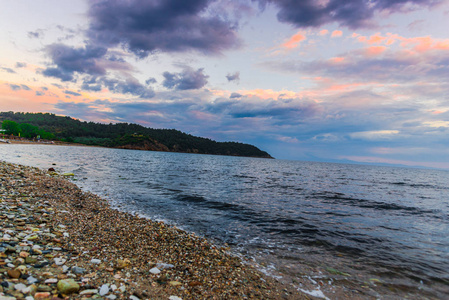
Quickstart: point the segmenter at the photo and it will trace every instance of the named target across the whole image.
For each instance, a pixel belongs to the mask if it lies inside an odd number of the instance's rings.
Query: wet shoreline
[[[74,184],[62,178],[53,178],[46,172],[37,169],[0,162],[1,198],[2,213],[1,218],[2,252],[0,260],[1,291],[6,299],[22,299],[34,295],[34,299],[79,298],[97,297],[112,299],[278,299],[308,299],[291,286],[284,285],[243,263],[239,258],[229,255],[227,249],[215,246],[206,240],[177,228],[111,209],[105,200],[90,193],[83,192]],[[74,284],[72,290],[64,290],[59,282]]]

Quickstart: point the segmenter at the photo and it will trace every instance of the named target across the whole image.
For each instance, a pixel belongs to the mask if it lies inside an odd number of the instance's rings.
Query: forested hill
[[[21,128],[34,129],[34,132],[42,132],[56,140],[108,147],[158,151],[225,155],[255,157],[272,158],[267,152],[263,151],[252,145],[235,142],[217,142],[210,139],[198,137],[172,129],[155,129],[149,128],[136,124],[126,123],[106,124],[91,122],[83,122],[67,116],[57,116],[53,114],[43,113],[0,112],[0,122],[7,120],[14,122],[4,122],[7,124],[17,123],[14,130],[13,130],[7,133],[17,135]]]

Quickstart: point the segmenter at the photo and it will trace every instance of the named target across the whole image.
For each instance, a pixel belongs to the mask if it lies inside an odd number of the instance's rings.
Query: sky
[[[253,144],[280,159],[401,165],[449,169],[449,1],[445,0],[118,0],[38,0],[20,1],[0,0],[0,111],[47,112],[70,116],[81,120],[107,123],[128,122],[155,128],[174,128],[187,133],[220,141],[235,141]]]

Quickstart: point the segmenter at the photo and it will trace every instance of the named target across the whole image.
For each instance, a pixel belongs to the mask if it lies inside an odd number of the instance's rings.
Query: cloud
[[[215,1],[201,0],[182,1],[174,0],[161,1],[133,0],[124,1],[118,0],[105,1],[101,0],[89,1],[90,5],[89,11],[90,23],[87,35],[94,43],[110,47],[121,45],[142,59],[155,51],[172,52],[181,52],[195,50],[207,54],[219,54],[224,50],[239,46],[240,42],[235,31],[237,25],[223,17],[223,10],[215,13],[208,9],[210,4]]]
[[[13,69],[5,67],[0,67],[0,69],[8,73],[14,74],[15,73],[16,73]]]
[[[192,67],[184,66],[183,71],[179,73],[175,73],[165,72],[163,74],[164,80],[162,83],[163,86],[170,89],[183,90],[199,89],[206,85],[208,76],[203,73],[203,67],[195,71]]]
[[[43,37],[44,31],[42,29],[38,29],[35,31],[29,31],[27,35],[28,35],[29,38],[38,38]]]
[[[294,35],[287,41],[282,44],[281,46],[284,48],[289,49],[293,49],[299,47],[301,42],[307,39],[303,32],[299,32]]]
[[[37,96],[41,96],[45,95],[45,93],[40,91],[36,91],[35,94]]]
[[[370,141],[380,140],[382,141],[396,139],[400,131],[396,130],[377,130],[379,131],[375,131],[355,132],[350,134],[349,136],[353,139],[372,140]]]
[[[14,91],[24,90],[29,91],[32,89],[28,87],[29,86],[23,84],[19,85],[15,84],[6,84]]]
[[[67,90],[65,90],[64,93],[68,95],[79,96],[81,96],[81,94],[79,93]]]
[[[27,66],[27,63],[23,62],[16,62],[16,63],[15,67],[18,68],[23,68]]]
[[[228,81],[229,82],[234,81],[239,82],[240,80],[240,72],[236,71],[238,72],[236,72],[232,74],[228,73],[226,76],[226,77]]]
[[[149,78],[144,82],[148,85],[157,83],[157,80],[155,78],[151,77],[152,78]]]
[[[376,12],[393,13],[425,7],[431,7],[443,1],[439,0],[396,0],[392,1],[386,0],[344,0],[346,1],[336,0],[319,1],[309,0],[298,1],[292,0],[258,0],[261,5],[272,4],[279,10],[277,15],[278,21],[289,23],[299,27],[318,27],[322,25],[335,22],[342,26],[354,29],[358,28],[374,26],[373,18]]]
[[[152,89],[145,86],[141,84],[134,78],[131,77],[124,80],[101,78],[99,81],[105,86],[113,93],[130,94],[146,99],[154,97],[156,93]]]
[[[52,60],[56,67],[49,67],[41,72],[44,76],[60,78],[63,81],[73,81],[75,73],[79,73],[93,75],[103,75],[106,73],[106,69],[98,61],[105,56],[107,49],[105,48],[88,45],[84,47],[76,48],[61,44],[53,44],[46,47],[46,51]]]
[[[331,35],[331,37],[341,37],[343,34],[343,32],[339,30],[334,30]]]
[[[230,98],[231,99],[240,98],[243,96],[241,94],[237,93],[233,92],[235,93],[231,93]]]

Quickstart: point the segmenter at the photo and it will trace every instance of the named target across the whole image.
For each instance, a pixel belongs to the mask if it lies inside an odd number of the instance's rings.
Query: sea
[[[0,149],[0,160],[47,169],[53,167],[60,172],[73,172],[75,176],[72,180],[85,191],[89,191],[108,199],[113,208],[171,224],[209,239],[220,245],[228,247],[234,255],[238,255],[264,272],[315,296],[332,299],[332,286],[351,281],[350,285],[380,299],[399,299],[406,296],[413,299],[449,299],[449,171],[443,170],[329,163],[144,151],[89,147],[18,144],[1,144]]]

